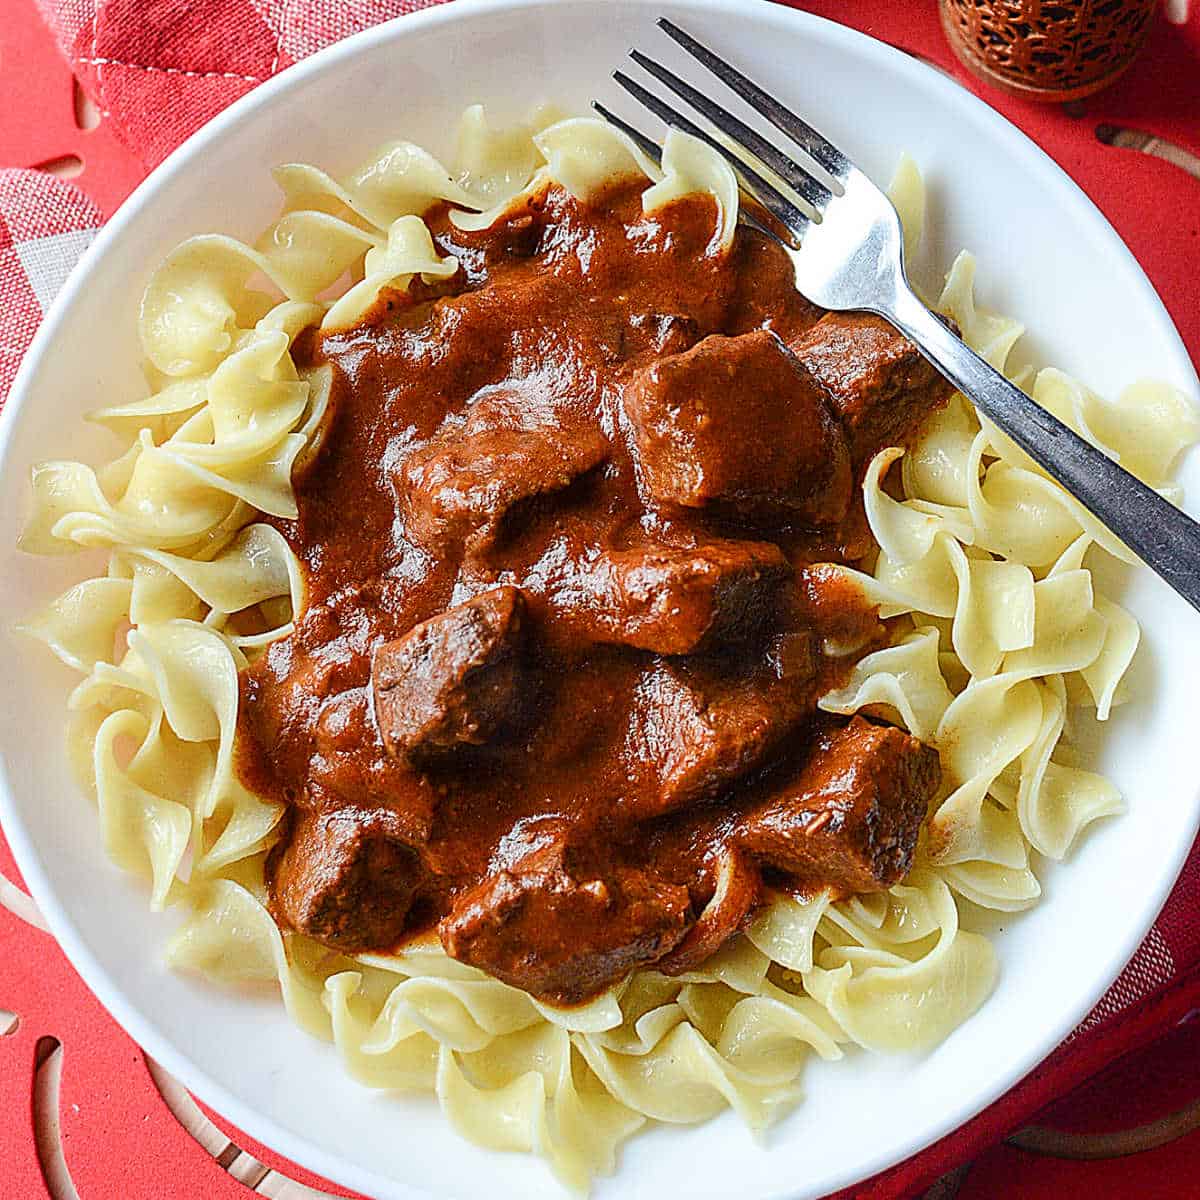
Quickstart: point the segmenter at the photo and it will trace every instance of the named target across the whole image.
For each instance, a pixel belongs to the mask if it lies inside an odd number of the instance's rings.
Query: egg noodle
[[[863,487],[879,555],[871,573],[850,572],[897,630],[893,644],[862,659],[845,686],[821,699],[824,711],[889,719],[939,749],[944,777],[907,880],[884,893],[841,900],[778,897],[702,969],[674,979],[645,969],[584,1006],[560,1011],[449,957],[430,939],[392,955],[344,956],[277,926],[266,910],[263,862],[284,809],[243,788],[233,768],[239,670],[290,629],[304,602],[304,574],[283,537],[258,516],[296,517],[291,470],[319,441],[331,369],[296,370],[289,349],[302,329],[351,326],[386,288],[452,277],[458,263],[440,256],[420,215],[444,199],[462,228],[485,229],[516,194],[557,183],[584,201],[618,176],[644,174],[646,212],[697,190],[715,196],[720,246],[733,240],[739,195],[731,169],[700,141],[670,133],[660,168],[604,122],[581,118],[493,131],[478,106],[465,112],[452,168],[411,143],[397,142],[341,182],[307,164],[278,167],[284,212],[253,247],[225,236],[190,237],[152,275],[139,315],[150,395],[92,412],[126,447],[102,469],[56,460],[33,470],[34,509],[22,545],[36,554],[100,547],[109,553],[107,574],[76,584],[24,627],[84,677],[70,696],[70,755],[98,808],[103,845],[114,862],[149,879],[150,905],[187,913],[166,950],[171,963],[219,980],[276,983],[290,1016],[308,1032],[334,1042],[349,1072],[371,1088],[431,1090],[458,1131],[481,1146],[543,1154],[564,1184],[577,1189],[614,1167],[618,1144],[649,1120],[699,1123],[729,1105],[756,1131],[796,1104],[808,1055],[836,1060],[852,1045],[879,1052],[930,1048],[979,1008],[996,982],[996,956],[986,936],[965,929],[957,898],[1006,913],[1034,905],[1041,892],[1029,855],[1063,858],[1086,825],[1122,805],[1111,782],[1078,766],[1066,736],[1074,705],[1107,719],[1140,639],[1136,620],[1096,590],[1087,561],[1096,550],[1132,563],[1130,552],[959,395],[932,417],[910,450],[886,449],[871,462]],[[1044,407],[1167,496],[1170,464],[1200,431],[1186,398],[1165,384],[1138,383],[1109,401],[1049,368],[1017,378]],[[974,305],[972,257],[959,255],[935,307],[956,320],[967,342],[1001,371],[1023,326]],[[915,166],[904,158],[891,187],[911,250],[921,238],[925,191]]]

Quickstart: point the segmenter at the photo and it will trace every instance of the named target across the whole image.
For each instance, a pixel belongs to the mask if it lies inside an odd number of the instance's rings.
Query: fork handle
[[[879,311],[918,346],[927,359],[984,414],[1090,511],[1131,550],[1196,609],[1200,611],[1200,525],[1059,421],[961,341],[903,284],[892,304]]]

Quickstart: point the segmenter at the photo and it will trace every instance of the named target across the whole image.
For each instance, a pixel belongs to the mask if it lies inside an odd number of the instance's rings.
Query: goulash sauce
[[[459,232],[441,208],[428,215],[438,249],[461,263],[449,285],[387,293],[357,328],[301,339],[298,359],[333,366],[333,396],[319,448],[295,477],[299,520],[280,525],[306,570],[308,598],[294,630],[242,675],[239,768],[247,785],[290,806],[282,837],[267,861],[272,908],[279,922],[343,951],[387,951],[434,927],[448,953],[551,1003],[580,1003],[642,964],[673,974],[698,965],[745,923],[770,886],[846,894],[884,889],[905,875],[939,772],[935,753],[898,729],[818,714],[815,701],[886,637],[873,607],[830,566],[873,552],[858,486],[871,455],[908,435],[949,391],[908,341],[868,314],[825,314],[797,294],[785,251],[744,226],[728,251],[715,242],[715,202],[698,194],[648,216],[632,183],[586,206],[553,186],[480,233]]]

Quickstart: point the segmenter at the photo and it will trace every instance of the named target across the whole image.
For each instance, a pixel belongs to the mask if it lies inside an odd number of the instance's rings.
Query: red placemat
[[[38,21],[31,0],[0,0],[0,164],[43,169],[0,173],[0,402],[40,316],[87,238],[147,171],[198,125],[259,82],[322,46],[365,26],[426,5],[426,0],[362,0],[351,5],[305,0],[38,0],[55,35]],[[1196,853],[1148,942],[1092,1015],[1053,1056],[992,1108],[930,1150],[846,1195],[892,1200],[933,1187],[940,1200],[957,1193],[968,1200],[1095,1194],[1096,1199],[1199,1195],[1200,1137],[1171,1138],[1199,1114],[1186,1109],[1200,1090],[1200,1022],[1179,1024],[1200,1006],[1200,857]],[[18,1010],[15,1026],[0,1014],[0,1194],[17,1198],[80,1197],[245,1196],[247,1186],[268,1197],[288,1194],[288,1178],[343,1196],[230,1129],[220,1130],[108,1018],[46,934],[27,922],[35,914],[26,897],[0,879],[0,915],[0,1005]],[[986,92],[985,99],[1033,136],[1096,200],[1148,271],[1195,359],[1200,361],[1200,312],[1190,286],[1200,259],[1200,180],[1187,173],[1188,154],[1200,156],[1200,12],[1185,26],[1156,25],[1142,59],[1114,89],[1068,112]],[[930,61],[974,89],[942,39],[933,0],[816,0],[797,5],[856,27]],[[1019,1135],[1023,1146],[988,1150],[970,1169],[960,1167],[1041,1111],[1037,1128]],[[1164,1146],[1103,1167],[1078,1157],[1139,1149],[1162,1139]],[[0,875],[20,883],[1,840]],[[1095,1081],[1067,1101],[1046,1107],[1090,1077]]]

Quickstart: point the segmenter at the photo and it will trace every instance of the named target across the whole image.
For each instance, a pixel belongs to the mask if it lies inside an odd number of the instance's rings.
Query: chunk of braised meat
[[[821,388],[772,332],[760,330],[734,337],[711,335],[684,353],[663,358],[636,373],[624,392],[624,408],[633,430],[642,485],[653,504],[689,508],[709,508],[747,518],[786,520],[817,526],[838,523],[848,510],[853,485],[844,434]]]
[[[676,975],[697,969],[742,928],[761,897],[761,879],[758,867],[748,856],[734,848],[725,848],[716,869],[716,888],[696,921],[679,944],[656,963],[655,968],[665,974]]]
[[[388,809],[347,807],[318,812],[295,810],[289,835],[277,845],[268,858],[266,871],[273,913],[282,923],[329,946],[350,953],[393,946],[402,939],[411,903],[423,876],[419,857],[404,840],[401,824]]]
[[[439,935],[447,953],[552,1004],[575,1004],[605,989],[638,966],[655,961],[681,941],[692,918],[688,890],[633,867],[611,867],[600,873],[569,869],[560,845],[490,876],[456,898],[453,907],[439,925]]]
[[[457,428],[434,437],[427,445],[413,452],[403,464],[398,490],[406,537],[437,554],[464,547],[470,550],[487,550],[501,535],[506,518],[521,504],[566,489],[572,482],[600,464],[608,454],[608,444],[598,430],[577,427],[566,430],[549,425],[531,428],[507,427]]]
[[[684,655],[747,639],[763,629],[773,612],[780,587],[792,574],[790,563],[773,543],[711,539],[685,549],[649,544],[621,550],[603,550],[567,555],[548,582],[550,604],[558,620],[574,635],[597,642],[625,645],[665,655]]]
[[[375,716],[386,751],[394,756],[418,761],[465,745],[481,745],[499,734],[519,713],[524,700],[525,666],[523,653],[525,601],[518,589],[503,585],[420,623],[399,639],[380,645],[373,656],[372,671]]]
[[[770,661],[747,674],[718,664],[689,661],[657,663],[647,670],[636,693],[623,753],[627,774],[637,785],[630,788],[624,804],[634,820],[659,816],[711,797],[737,779],[763,764],[784,738],[801,724],[812,703],[807,686],[816,672],[817,652],[811,636],[800,630],[779,639]]]
[[[312,740],[305,791],[297,802],[307,809],[334,808],[345,804],[386,806],[400,837],[411,845],[424,845],[432,833],[440,798],[437,782],[414,770],[396,770],[397,763],[383,751],[374,718],[370,682],[366,686],[331,695],[321,705]]]
[[[739,830],[738,843],[763,863],[779,870],[801,884],[809,882],[846,894],[881,891],[900,881],[910,868],[919,830],[941,777],[937,752],[900,729],[855,718],[846,726],[825,725],[815,737],[805,766],[748,813]]]
[[[792,350],[828,395],[846,432],[853,462],[862,463],[883,447],[902,442],[927,415],[947,401],[953,389],[927,361],[914,344],[883,319],[867,312],[829,313],[791,344]]]

